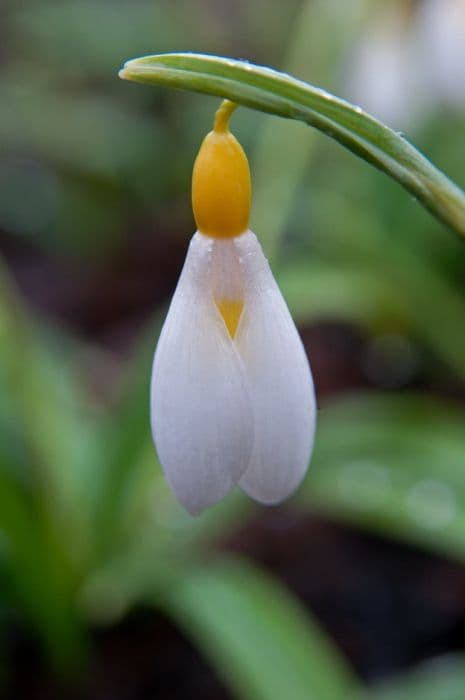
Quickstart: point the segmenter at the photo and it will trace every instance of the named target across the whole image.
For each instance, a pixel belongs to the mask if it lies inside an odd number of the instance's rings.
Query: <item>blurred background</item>
[[[0,0],[0,638],[0,695],[5,697],[143,700],[151,698],[262,699],[464,700],[465,689],[465,244],[428,214],[396,184],[325,137],[302,125],[241,109],[234,115],[233,128],[250,156],[254,188],[253,223],[301,332],[313,368],[319,403],[317,443],[308,477],[292,501],[276,508],[260,508],[236,493],[195,520],[186,516],[167,489],[153,450],[148,427],[148,385],[153,349],[194,228],[190,205],[190,176],[194,158],[218,104],[216,99],[121,82],[116,72],[125,59],[148,53],[191,50],[243,58],[285,70],[361,105],[413,141],[459,184],[465,186],[465,0],[288,0],[198,0]]]

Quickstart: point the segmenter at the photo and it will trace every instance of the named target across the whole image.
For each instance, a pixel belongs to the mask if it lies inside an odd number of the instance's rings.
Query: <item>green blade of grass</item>
[[[465,193],[439,170],[401,135],[386,126],[359,108],[323,90],[283,73],[247,62],[222,57],[190,53],[172,53],[140,57],[126,62],[119,74],[121,78],[145,83],[185,89],[226,98],[249,107],[283,117],[302,121],[322,131],[400,183],[434,215],[461,235],[465,235]]]
[[[8,469],[0,458],[0,552],[2,572],[6,582],[6,592],[8,603],[20,610],[40,641],[49,661],[57,672],[65,673],[79,666],[85,653],[84,635],[74,605],[67,562],[49,529],[26,495],[19,489],[13,478],[8,475]]]
[[[424,663],[398,678],[379,684],[357,696],[357,700],[462,700],[464,696],[465,680],[465,660],[462,656],[457,654],[443,657]]]
[[[316,623],[291,594],[264,572],[242,560],[229,558],[197,569],[184,571],[170,587],[164,599],[168,611],[206,655],[237,698],[248,700],[273,700],[277,698],[291,698],[295,700],[340,700],[347,698],[357,685],[351,673]]]
[[[421,396],[358,395],[329,404],[321,410],[312,465],[296,499],[301,506],[353,524],[369,531],[413,543],[432,551],[464,561],[465,555],[465,493],[463,412],[450,404]]]

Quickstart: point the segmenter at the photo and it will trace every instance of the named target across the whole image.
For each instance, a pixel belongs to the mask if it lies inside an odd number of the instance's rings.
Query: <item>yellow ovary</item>
[[[216,238],[230,238],[241,234],[248,229],[251,201],[251,184],[249,167],[246,155],[236,138],[230,133],[228,125],[230,115],[236,105],[226,100],[217,112],[213,130],[204,139],[194,165],[192,181],[192,202],[194,215],[198,230],[203,234]]]
[[[237,328],[243,309],[244,303],[241,301],[226,299],[215,300],[216,305],[222,316],[226,326],[232,339],[234,339]]]

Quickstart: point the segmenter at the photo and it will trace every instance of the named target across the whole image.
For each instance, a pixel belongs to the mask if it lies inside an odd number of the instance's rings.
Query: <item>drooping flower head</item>
[[[256,237],[248,228],[251,198],[250,172],[245,152],[229,130],[228,121],[235,104],[225,101],[216,114],[214,128],[204,139],[194,165],[192,185],[192,201],[197,230],[191,241],[184,266],[155,352],[151,390],[151,418],[153,435],[162,468],[175,495],[192,515],[222,499],[236,484],[255,500],[267,504],[279,503],[294,491],[305,474],[312,449],[315,423],[315,400],[312,378],[305,352],[295,326]]]

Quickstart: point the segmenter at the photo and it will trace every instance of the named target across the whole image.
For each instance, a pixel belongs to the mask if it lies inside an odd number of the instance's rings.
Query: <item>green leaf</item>
[[[45,341],[45,333],[33,322],[14,286],[6,269],[0,264],[0,350],[0,390],[4,394],[24,447],[34,499],[41,510],[43,518],[54,524],[61,537],[64,551],[81,567],[87,556],[86,548],[88,543],[84,535],[88,530],[88,496],[92,492],[87,488],[91,475],[89,459],[93,438],[91,419],[96,416],[87,409],[84,391],[63,357],[75,346],[60,339],[67,352],[58,346],[52,353],[52,345]]]
[[[100,479],[96,487],[98,491],[97,497],[100,504],[98,519],[98,549],[102,553],[114,544],[115,533],[118,529],[128,496],[132,493],[131,484],[139,480],[144,469],[150,430],[149,411],[149,383],[152,357],[162,323],[162,314],[157,314],[149,325],[140,342],[134,357],[118,410],[110,414],[106,425],[101,432],[99,442],[100,453],[99,464]],[[155,453],[152,449],[153,470],[157,464]]]
[[[318,259],[310,261],[305,259],[280,267],[276,278],[296,323],[306,324],[322,320],[346,320],[352,323],[366,326],[384,317],[400,319],[404,322],[407,312],[401,292],[391,285],[387,274],[383,276],[377,269],[369,269],[362,264],[334,263],[330,265],[325,261]]]
[[[39,636],[48,657],[57,670],[63,671],[82,661],[83,647],[82,633],[74,601],[75,589],[86,558],[87,534],[86,504],[82,470],[88,440],[87,425],[82,416],[84,402],[77,382],[73,381],[62,359],[54,356],[24,307],[6,270],[0,265],[0,387],[2,398],[0,409],[10,414],[11,429],[3,431],[0,465],[0,531],[5,543],[3,570],[11,588],[11,597]]]
[[[444,657],[425,663],[399,678],[379,685],[357,696],[357,700],[463,700],[465,684],[465,657],[457,655]]]
[[[322,90],[286,74],[246,62],[222,57],[188,53],[174,53],[140,57],[126,62],[120,73],[121,78],[146,83],[186,89],[227,98],[241,104],[266,112],[287,118],[300,120],[322,131],[399,182],[420,201],[431,213],[461,234],[465,236],[465,193],[442,173],[406,139],[357,107]]]
[[[41,642],[50,662],[61,673],[80,664],[84,653],[83,634],[75,609],[68,561],[64,558],[59,544],[29,500],[25,497],[5,471],[4,464],[0,462],[0,554],[2,558],[2,572],[7,583],[8,602],[19,608]]]
[[[463,464],[465,452],[464,413],[450,404],[420,396],[361,396],[330,403],[320,411],[315,451],[307,477],[298,495],[298,503],[335,518],[347,521],[371,531],[408,541],[463,561],[465,557],[465,475]]]
[[[248,700],[274,700],[278,698],[291,698],[295,700],[343,700],[354,689],[355,683],[349,670],[311,617],[288,592],[268,575],[244,561],[227,559],[182,573],[168,590],[166,600],[167,609],[204,652],[236,697]]]

